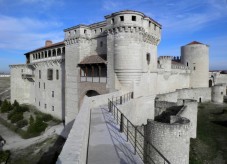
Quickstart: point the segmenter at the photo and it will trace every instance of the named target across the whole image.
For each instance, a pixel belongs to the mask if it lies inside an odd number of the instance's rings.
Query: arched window
[[[188,67],[188,63],[187,61],[187,65]]]

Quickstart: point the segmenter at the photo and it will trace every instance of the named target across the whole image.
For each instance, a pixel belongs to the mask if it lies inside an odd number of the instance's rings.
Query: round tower
[[[105,16],[107,24],[106,28],[108,33],[107,40],[108,47],[107,48],[107,56],[109,64],[109,70],[113,69],[114,74],[116,75],[113,80],[119,81],[120,85],[127,87],[133,83],[138,85],[140,81],[142,73],[149,71],[147,70],[154,71],[157,67],[157,46],[159,42],[160,38],[161,25],[156,22],[142,13],[135,11],[125,10]]]
[[[226,84],[219,84],[212,86],[211,90],[212,90],[211,94],[211,98],[213,102],[218,103],[223,103],[225,94],[226,92]]]
[[[184,65],[188,66],[191,72],[190,81],[190,87],[195,88],[204,87],[208,87],[209,79],[209,46],[195,41],[192,42],[182,47],[181,48],[181,61]]]
[[[144,133],[145,137],[145,145],[144,143],[145,149],[145,154],[146,152],[145,161],[148,163],[165,163],[164,159],[158,152],[157,154],[157,149],[170,163],[179,164],[188,164],[189,162],[190,130],[190,122],[191,121],[186,118],[175,116],[171,116],[171,118],[170,123],[165,123],[154,121],[149,119],[147,120],[147,124],[145,127]],[[151,143],[156,149],[155,149],[147,143]],[[148,155],[151,158],[147,158]]]

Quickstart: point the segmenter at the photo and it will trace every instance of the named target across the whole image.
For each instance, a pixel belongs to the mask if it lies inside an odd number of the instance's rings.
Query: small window
[[[41,70],[39,70],[39,79],[41,79]]]
[[[44,106],[45,110],[47,108],[47,104],[45,104]]]
[[[76,34],[76,32],[78,31],[74,30],[74,34]]]
[[[44,87],[44,91],[45,89],[45,82],[44,85],[43,84]]]
[[[84,34],[87,34],[87,30],[84,30]]]
[[[101,40],[100,45],[100,47],[103,47],[103,42]]]
[[[120,21],[124,21],[124,16],[120,16]]]
[[[132,16],[132,21],[136,21],[136,16]]]
[[[196,70],[196,67],[194,67],[194,70]]]
[[[157,27],[155,23],[154,25],[154,31],[155,29],[155,32]]]
[[[187,65],[188,67],[188,63],[187,61]]]
[[[146,58],[148,65],[150,64],[150,53],[147,53]]]
[[[23,73],[23,69],[21,69],[21,73]]]
[[[149,21],[149,27],[151,27],[151,21]]]
[[[40,87],[40,81],[39,83],[39,89]]]
[[[52,111],[54,111],[54,106],[52,106]]]
[[[40,105],[40,100],[39,102],[39,107]]]
[[[96,32],[98,31],[94,30],[94,34],[96,34]]]
[[[104,29],[100,28],[100,32],[104,31],[102,30]]]
[[[59,77],[59,70],[56,70],[56,78],[58,81]]]
[[[52,91],[52,97],[54,97],[54,91]]]
[[[111,23],[112,24],[114,24],[114,18],[112,18]]]
[[[53,69],[48,69],[47,72],[47,79],[49,80],[53,80]]]
[[[223,92],[221,92],[221,95],[223,95]]]

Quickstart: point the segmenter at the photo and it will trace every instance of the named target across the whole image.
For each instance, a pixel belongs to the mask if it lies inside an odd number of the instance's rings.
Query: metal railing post
[[[134,154],[136,154],[137,144],[137,127],[135,127],[135,141]]]
[[[120,106],[122,103],[122,96],[120,96]]]
[[[127,121],[127,142],[128,140],[128,130],[129,132],[128,125],[128,118]]]
[[[120,131],[121,133],[124,132],[124,117],[123,113],[121,113],[121,117],[120,126]]]
[[[116,106],[117,112],[117,125],[119,123],[118,118],[118,108]]]

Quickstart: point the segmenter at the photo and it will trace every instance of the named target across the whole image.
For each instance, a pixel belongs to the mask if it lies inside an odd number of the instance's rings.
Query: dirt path
[[[40,136],[28,139],[23,139],[17,134],[13,132],[4,126],[0,124],[0,135],[6,140],[6,144],[4,145],[3,150],[9,150],[22,149],[27,147],[33,144],[41,142],[48,138],[54,134],[56,134],[60,135],[62,132],[64,128],[63,124],[60,124],[52,127],[48,129]]]

